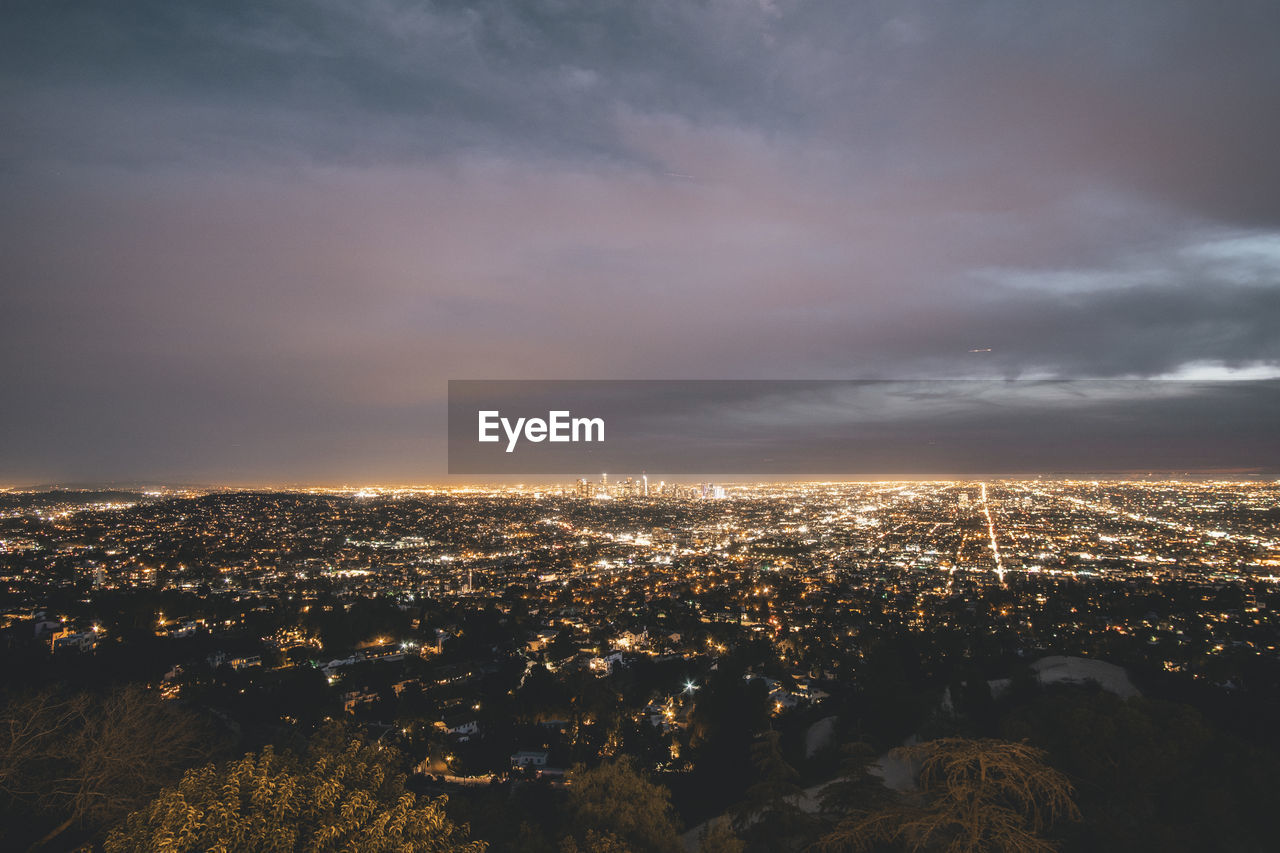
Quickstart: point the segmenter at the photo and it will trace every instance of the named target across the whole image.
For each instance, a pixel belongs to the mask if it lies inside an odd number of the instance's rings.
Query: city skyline
[[[574,804],[595,774],[633,772],[670,805],[663,853],[696,848],[706,826],[720,820],[755,853],[778,849],[741,810],[767,814],[778,806],[751,801],[752,779],[770,779],[759,744],[777,743],[775,759],[806,788],[849,786],[842,745],[855,743],[868,762],[858,803],[898,798],[895,744],[1034,749],[1045,767],[1066,775],[1080,815],[1032,830],[1061,850],[1135,850],[1163,831],[1153,849],[1211,849],[1229,826],[1241,849],[1264,849],[1272,809],[1231,810],[1276,789],[1253,781],[1276,763],[1275,700],[1280,694],[1280,538],[1276,522],[1280,483],[1058,482],[794,484],[682,488],[644,499],[624,475],[600,473],[598,483],[564,484],[560,490],[310,491],[0,492],[0,663],[14,688],[2,697],[7,732],[41,731],[16,760],[35,792],[87,772],[90,798],[147,768],[139,795],[78,824],[60,816],[76,802],[10,791],[0,834],[9,844],[47,834],[55,850],[75,850],[85,838],[134,839],[113,849],[157,849],[191,809],[159,808],[184,768],[184,800],[217,798],[192,782],[233,770],[263,745],[314,762],[330,742],[377,745],[367,756],[379,771],[406,773],[409,795],[392,803],[438,807],[484,850],[517,851],[580,831]],[[103,727],[130,740],[91,741],[69,760],[62,744],[125,702],[128,724]],[[211,748],[157,763],[173,750],[139,731],[198,737],[212,726]],[[840,812],[783,828],[783,839],[837,838]],[[233,850],[258,847],[259,820],[248,837],[202,821],[202,838],[234,837]],[[123,768],[102,770],[99,758],[107,748],[127,749]],[[258,800],[237,796],[226,813],[234,821]],[[308,828],[326,815],[276,818]],[[71,696],[82,713],[64,714],[58,696]],[[1181,756],[1170,765],[1139,760],[1152,754]],[[342,779],[321,759],[320,781]],[[606,484],[618,500],[595,500]]]
[[[64,853],[332,850],[378,853],[791,853],[816,850],[1115,853],[1274,849],[1280,797],[1280,320],[1280,3],[1275,0],[856,0],[116,0],[9,0],[0,12],[0,664],[0,849]]]

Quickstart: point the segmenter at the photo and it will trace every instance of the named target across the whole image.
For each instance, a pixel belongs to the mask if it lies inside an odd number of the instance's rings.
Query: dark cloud
[[[613,472],[615,477],[646,471],[654,479],[678,474],[837,477],[901,476],[962,477],[1080,474],[1101,471],[1168,475],[1210,470],[1273,476],[1280,471],[1280,453],[1269,426],[1280,414],[1280,383],[1137,380],[1051,380],[711,381],[565,382],[452,382],[449,391],[449,467],[453,474],[580,475],[585,470]],[[534,442],[520,439],[519,418],[547,418],[550,411],[563,411],[564,433],[572,417],[600,418],[605,442]],[[477,442],[478,414],[490,411],[492,442]]]
[[[3,359],[0,480],[118,477],[257,480],[420,479],[442,471],[443,383],[449,377],[1205,376],[1280,373],[1280,164],[1272,150],[1280,131],[1280,8],[1274,3],[807,3],[796,0],[687,2],[331,3],[9,3],[0,36],[0,103],[9,119],[0,141],[0,355]]]

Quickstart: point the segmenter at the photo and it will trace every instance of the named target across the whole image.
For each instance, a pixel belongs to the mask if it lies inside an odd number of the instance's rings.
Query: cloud
[[[1043,474],[1093,475],[1100,471],[1184,473],[1189,469],[1259,473],[1276,471],[1280,461],[1268,425],[1278,415],[1280,385],[1275,382],[1108,380],[1038,381],[929,380],[874,382],[786,382],[782,381],[450,383],[450,471],[460,474],[580,475],[583,468],[659,475],[794,475],[819,477],[948,476],[974,477]],[[476,411],[496,409],[513,420],[562,409],[601,418],[607,426],[604,445],[526,444],[511,449],[474,442]]]
[[[1280,174],[1271,151],[1280,68],[1276,4],[1181,5],[1089,3],[1035,10],[1013,3],[428,3],[315,4],[17,4],[0,39],[0,102],[15,120],[0,140],[0,350],[12,370],[0,389],[19,414],[0,426],[0,478],[149,475],[324,478],[436,473],[445,378],[466,376],[730,378],[1194,376],[1206,370],[1269,372],[1280,362],[1274,329],[1280,322]]]

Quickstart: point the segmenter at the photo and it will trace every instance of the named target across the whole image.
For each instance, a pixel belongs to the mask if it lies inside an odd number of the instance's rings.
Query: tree
[[[819,793],[820,811],[830,819],[842,820],[861,815],[882,807],[890,801],[890,790],[885,787],[883,779],[871,770],[876,764],[876,751],[865,741],[850,742],[841,747],[841,763],[838,777],[823,787]]]
[[[536,664],[529,668],[516,694],[516,712],[520,721],[530,723],[561,716],[567,716],[572,696],[568,691],[544,665]]]
[[[748,784],[755,774],[751,762],[751,748],[755,736],[769,726],[767,690],[762,679],[744,680],[742,670],[723,661],[720,669],[709,676],[705,684],[696,693],[695,704],[689,715],[690,744],[694,751],[693,794],[691,798],[701,812],[720,812],[744,796]]]
[[[885,786],[883,778],[873,771],[878,754],[865,740],[844,744],[840,749],[841,760],[839,776],[821,789],[818,796],[821,819],[829,829],[817,845],[822,850],[857,849],[850,840],[850,832],[861,819],[893,803],[892,792]]]
[[[959,853],[982,851],[1007,851],[1011,853],[1039,853],[1056,850],[1056,846],[1040,834],[1060,818],[1079,819],[1071,785],[1065,776],[1045,763],[1046,753],[1027,744],[985,739],[945,738],[894,751],[903,760],[920,763],[917,795],[844,821],[818,843],[819,850],[865,850],[882,841],[905,843],[911,850],[939,849]]]
[[[561,853],[634,853],[633,849],[615,834],[607,832],[600,832],[596,830],[586,830],[582,846],[571,836],[565,838],[561,847]]]
[[[742,853],[745,849],[745,844],[735,833],[729,821],[722,819],[715,819],[707,824],[700,836],[699,853]]]
[[[1025,738],[1047,749],[1055,764],[1076,781],[1084,824],[1072,830],[1072,842],[1084,850],[1133,852],[1177,849],[1266,849],[1274,844],[1272,821],[1280,804],[1280,765],[1274,752],[1254,737],[1249,744],[1213,725],[1205,716],[1190,706],[1142,697],[1124,699],[1098,688],[1058,685],[1010,712],[1002,727],[1007,738]]]
[[[74,827],[90,834],[146,803],[164,785],[173,782],[189,766],[209,757],[209,737],[196,718],[140,687],[130,686],[101,697],[88,693],[62,694],[51,690],[18,695],[6,703],[0,719],[0,797],[6,812],[33,810],[47,818],[36,846],[46,844]],[[27,833],[36,838],[25,813],[22,827],[7,827],[6,836]]]
[[[670,793],[665,787],[648,781],[633,768],[628,757],[587,770],[575,766],[570,787],[568,810],[575,837],[566,840],[565,850],[619,849],[641,853],[671,853],[680,849],[674,812],[670,802]]]
[[[763,734],[752,748],[752,761],[759,774],[758,781],[748,788],[746,799],[734,809],[734,828],[750,840],[753,849],[778,850],[796,846],[812,826],[812,818],[802,810],[798,803],[804,793],[798,783],[800,775],[786,760],[781,750],[779,732],[771,730]]]
[[[176,787],[165,789],[149,806],[130,815],[123,825],[109,833],[105,846],[107,853],[141,850],[186,851],[356,851],[360,853],[419,851],[426,853],[483,853],[486,843],[468,840],[469,827],[454,825],[444,812],[445,798],[422,802],[404,788],[404,775],[394,772],[397,755],[391,749],[352,740],[339,750],[330,743],[318,743],[304,759],[274,752],[269,746],[261,754],[250,753],[221,767],[211,764],[187,773]]]

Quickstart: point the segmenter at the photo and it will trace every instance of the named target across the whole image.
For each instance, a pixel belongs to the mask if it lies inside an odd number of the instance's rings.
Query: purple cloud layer
[[[84,3],[54,15],[45,4],[17,4],[0,43],[0,96],[13,130],[0,139],[0,392],[0,482],[142,478],[193,481],[412,481],[441,475],[446,378],[766,378],[1266,376],[1280,371],[1280,163],[1272,153],[1280,128],[1280,10],[1273,4],[1078,4],[1050,9],[1011,3],[333,3],[297,8]]]

